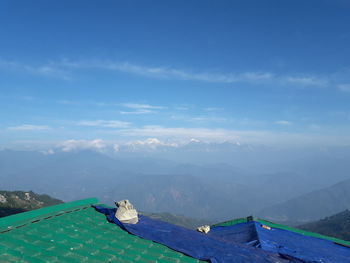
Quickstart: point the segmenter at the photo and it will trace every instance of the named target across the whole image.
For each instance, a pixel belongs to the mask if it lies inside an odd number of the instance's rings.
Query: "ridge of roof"
[[[70,202],[42,208],[25,212],[4,217],[0,218],[0,233],[8,231],[17,226],[23,226],[23,223],[30,221],[31,222],[38,222],[42,218],[46,216],[55,215],[70,211],[70,210],[74,211],[75,209],[79,209],[83,207],[87,207],[98,203],[98,198],[87,198],[89,199],[84,199]]]

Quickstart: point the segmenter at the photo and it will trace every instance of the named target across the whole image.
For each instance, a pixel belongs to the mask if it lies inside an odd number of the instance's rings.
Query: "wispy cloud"
[[[338,84],[338,89],[344,92],[350,92],[350,84],[340,84],[339,86]]]
[[[311,129],[320,129],[321,128],[320,125],[314,124],[310,124],[308,127]]]
[[[292,122],[285,120],[278,120],[280,121],[275,121],[275,125],[276,124],[284,126],[289,126],[293,124]]]
[[[70,80],[72,76],[71,75],[70,70],[66,69],[63,67],[58,66],[56,62],[52,62],[39,64],[29,64],[12,61],[0,60],[0,69],[9,71],[23,72],[29,74],[36,75],[45,76],[63,79],[66,80]]]
[[[186,128],[182,127],[178,128],[165,127],[161,126],[156,126],[150,125],[152,126],[144,126],[140,128],[128,129],[123,130],[116,132],[125,136],[147,137],[172,138],[178,138],[185,139],[198,138],[202,139],[204,138],[208,140],[228,140],[228,139],[232,140],[240,138],[230,130],[220,129],[195,128]]]
[[[80,121],[76,123],[77,125],[84,126],[100,127],[113,128],[126,128],[130,127],[131,123],[129,122],[120,121],[116,120],[83,120],[85,121]]]
[[[175,114],[170,116],[170,118],[174,120],[180,120],[188,122],[197,123],[210,123],[214,122],[219,123],[225,123],[230,122],[233,120],[218,116],[208,116],[204,115],[198,116],[178,115]]]
[[[226,118],[222,117],[210,116],[196,116],[198,117],[193,117],[189,119],[189,121],[196,122],[226,122],[231,121]]]
[[[190,109],[190,107],[180,106],[181,107],[177,107],[174,109],[181,111],[186,111]]]
[[[204,108],[204,110],[209,112],[218,111],[223,111],[224,109],[223,108],[213,107],[207,107],[209,108]]]
[[[290,76],[286,75],[280,75],[272,72],[264,71],[231,72],[219,72],[187,70],[183,69],[175,68],[168,66],[149,66],[141,65],[125,62],[97,61],[92,61],[88,62],[71,62],[66,65],[73,65],[74,68],[97,68],[133,74],[153,78],[160,78],[182,80],[188,80],[219,83],[235,83],[242,82],[251,83],[276,82],[277,84],[288,85],[317,86],[322,87],[326,86],[330,83],[327,79],[316,76],[302,74],[298,75],[294,74]]]
[[[49,126],[43,125],[34,125],[28,124],[24,124],[22,125],[9,127],[7,128],[8,130],[25,131],[39,131],[46,130],[50,129]]]
[[[98,101],[80,101],[72,100],[60,99],[62,100],[57,100],[56,103],[66,105],[84,106],[90,106],[107,107],[111,107],[120,106],[120,104],[108,102]]]
[[[199,124],[218,123],[226,123],[231,122],[234,120],[229,118],[228,118],[221,116],[223,114],[218,114],[224,110],[224,109],[220,107],[209,107],[197,109],[195,113],[187,112],[183,112],[192,109],[190,108],[195,109],[195,105],[191,105],[191,107],[175,107],[176,112],[171,112],[170,118],[174,120],[178,120],[193,123]]]
[[[57,103],[67,105],[81,105],[81,102],[77,101],[65,100],[60,100],[56,101]]]
[[[100,151],[104,150],[107,146],[105,142],[101,139],[97,139],[93,140],[68,140],[58,144],[57,147],[61,148],[63,150],[61,151],[68,152],[78,150],[85,150],[87,149]]]
[[[227,141],[263,145],[286,146],[291,147],[311,145],[317,146],[322,145],[342,145],[350,143],[350,136],[344,136],[342,137],[329,135],[293,133],[256,130],[237,130],[218,128],[219,129],[209,128],[195,128],[175,127],[153,126],[144,126],[139,128],[125,129],[117,131],[113,131],[113,133],[126,138],[157,138],[181,143],[194,139],[206,142],[223,142]]]
[[[318,77],[310,76],[296,76],[292,77],[286,77],[283,79],[282,77],[282,81],[283,80],[292,84],[298,84],[308,86],[315,86],[324,87],[328,85],[329,83],[329,81]]]
[[[158,106],[146,104],[129,103],[125,103],[123,104],[122,105],[122,106],[133,109],[162,109],[166,107],[160,106]]]
[[[0,60],[0,69],[5,70],[13,70],[25,72],[32,74],[54,77],[68,80],[72,78],[76,70],[94,70],[94,69],[118,72],[122,72],[152,78],[198,81],[204,82],[223,83],[250,83],[257,84],[266,83],[280,85],[306,86],[321,87],[335,86],[339,85],[339,89],[347,91],[347,87],[339,84],[339,78],[334,77],[342,73],[336,73],[325,76],[320,76],[306,73],[298,74],[278,74],[274,72],[266,71],[227,72],[219,72],[210,70],[196,70],[175,68],[171,66],[154,66],[135,64],[134,63],[92,59],[76,61],[66,59],[58,61],[52,61],[45,63],[29,64],[11,61]]]
[[[119,110],[119,113],[123,115],[134,115],[149,114],[153,114],[158,112],[158,110],[165,109],[166,109],[166,107],[157,105],[143,104],[135,103],[115,103],[109,102],[83,101],[61,100],[57,100],[56,103],[65,105],[84,106],[88,106],[109,107],[121,107],[126,109],[122,110]],[[92,126],[94,125],[89,125]]]
[[[103,67],[113,70],[125,72],[139,75],[148,77],[165,78],[174,79],[189,80],[193,80],[209,82],[214,82],[231,83],[245,81],[256,81],[265,80],[273,78],[273,74],[266,72],[255,72],[233,73],[217,73],[203,72],[199,73],[180,69],[176,69],[169,67],[154,67],[144,66],[128,63],[105,63]]]
[[[120,105],[126,108],[131,109],[133,110],[131,111],[119,111],[120,114],[127,115],[133,115],[148,114],[152,114],[157,113],[157,110],[163,109],[166,107],[160,106],[147,104],[129,103],[125,103]]]
[[[125,144],[125,145],[130,146],[135,149],[135,147],[141,147],[145,146],[150,148],[151,149],[155,149],[159,146],[166,146],[175,147],[179,146],[177,143],[171,142],[162,141],[157,138],[148,138],[144,140],[142,140],[130,141],[126,143]]]
[[[34,101],[38,99],[37,97],[31,96],[20,96],[18,99],[25,101]]]
[[[125,115],[138,115],[147,114],[156,113],[156,111],[149,110],[145,109],[139,109],[141,110],[131,111],[119,111],[120,114]]]
[[[207,82],[224,83],[249,82],[253,82],[270,80],[275,78],[274,74],[269,72],[244,72],[236,73],[206,72],[199,72],[169,67],[157,66],[146,66],[124,62],[116,62],[97,60],[74,61],[65,59],[61,61],[53,61],[36,65],[2,60],[0,62],[0,67],[6,69],[10,69],[27,72],[33,74],[37,74],[63,78],[69,80],[75,70],[92,69],[101,69],[128,73],[153,78],[159,78],[185,80],[190,80]]]

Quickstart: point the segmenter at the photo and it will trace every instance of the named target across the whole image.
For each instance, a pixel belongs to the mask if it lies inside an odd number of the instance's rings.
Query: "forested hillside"
[[[350,210],[346,210],[342,212],[329,217],[327,217],[318,221],[312,222],[299,226],[299,228],[309,231],[319,233],[325,235],[334,237],[345,240],[350,241]]]
[[[2,217],[23,212],[40,208],[44,207],[58,204],[63,203],[61,200],[53,198],[48,195],[40,195],[35,193],[31,191],[27,192],[21,191],[0,191],[0,217]]]

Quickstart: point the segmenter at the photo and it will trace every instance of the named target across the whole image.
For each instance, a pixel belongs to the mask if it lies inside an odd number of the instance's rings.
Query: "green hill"
[[[350,241],[350,213],[349,209],[329,217],[327,217],[318,221],[312,222],[297,227],[308,231],[319,233],[324,235],[331,236],[341,239]]]
[[[40,195],[35,193],[31,191],[26,192],[24,191],[0,191],[0,217],[2,217],[22,212],[36,209],[44,207],[58,204],[63,203],[63,201],[53,198],[47,195]]]

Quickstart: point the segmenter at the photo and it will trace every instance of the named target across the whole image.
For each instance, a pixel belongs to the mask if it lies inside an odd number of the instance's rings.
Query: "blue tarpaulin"
[[[335,244],[330,241],[312,237],[304,236],[290,231],[274,228],[266,229],[258,222],[253,221],[234,225],[233,226],[213,227],[209,233],[205,234],[144,216],[139,214],[139,222],[136,224],[124,224],[115,218],[115,209],[98,206],[94,206],[96,210],[106,215],[108,221],[116,224],[126,231],[141,238],[153,241],[164,245],[174,250],[200,260],[204,260],[215,263],[223,262],[252,263],[252,262],[261,263],[309,262],[338,263],[350,263],[350,249]]]
[[[271,227],[267,227],[258,222],[252,221],[253,222],[241,223],[230,226],[214,227],[208,234],[209,236],[228,242],[245,243],[262,249],[263,250],[297,259],[301,262],[343,263],[350,263],[350,248],[336,244],[329,240],[303,235],[290,231]]]

